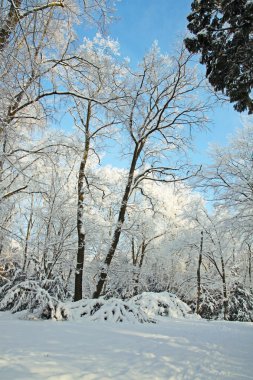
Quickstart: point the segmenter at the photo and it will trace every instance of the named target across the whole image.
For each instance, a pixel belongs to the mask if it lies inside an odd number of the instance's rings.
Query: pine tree
[[[185,43],[188,50],[193,53],[200,53],[201,57],[200,62],[206,65],[206,76],[213,87],[215,91],[222,91],[230,100],[234,104],[234,108],[239,112],[247,110],[249,114],[253,114],[253,99],[252,95],[253,83],[253,0],[194,0],[191,5],[192,11],[188,18],[188,29],[194,35],[185,39]]]

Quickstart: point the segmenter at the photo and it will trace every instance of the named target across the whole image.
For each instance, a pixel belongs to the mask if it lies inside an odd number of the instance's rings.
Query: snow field
[[[188,319],[184,320],[164,318],[156,324],[139,324],[100,322],[93,322],[83,318],[78,321],[57,322],[52,320],[46,321],[26,321],[17,319],[17,315],[13,315],[8,312],[0,312],[0,380],[29,379],[68,380],[133,379],[140,380],[153,379],[188,380],[221,380],[225,379],[244,380],[249,380],[253,378],[253,358],[252,354],[253,332],[253,323],[210,321]]]

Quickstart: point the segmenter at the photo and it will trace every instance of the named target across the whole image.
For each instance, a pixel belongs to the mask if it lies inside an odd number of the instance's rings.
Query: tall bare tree
[[[80,165],[78,173],[77,200],[77,225],[78,247],[75,280],[75,287],[74,300],[77,301],[82,298],[82,288],[85,250],[85,194],[92,191],[93,186],[89,181],[86,170],[88,164],[91,156],[96,156],[99,162],[99,145],[114,134],[113,128],[118,123],[117,116],[113,111],[118,101],[122,96],[119,90],[120,84],[120,78],[123,68],[117,61],[117,42],[97,34],[93,40],[85,39],[84,43],[78,52],[80,59],[89,63],[86,67],[81,65],[80,70],[73,75],[68,74],[72,86],[89,99],[89,100],[73,97],[74,105],[71,110],[75,125],[83,142]]]
[[[122,122],[126,132],[126,142],[132,149],[128,153],[131,158],[125,187],[111,244],[105,259],[103,268],[100,273],[93,297],[98,298],[101,294],[107,276],[107,272],[116,251],[120,238],[125,220],[126,212],[129,200],[135,189],[141,190],[141,182],[146,181],[159,181],[170,182],[179,180],[175,173],[179,173],[183,169],[181,164],[173,165],[173,153],[183,149],[189,141],[190,131],[193,126],[202,126],[205,121],[204,111],[205,106],[194,98],[195,91],[199,85],[193,72],[188,66],[190,57],[182,49],[177,58],[171,58],[160,54],[158,46],[155,44],[140,64],[139,72],[129,73],[124,84],[126,99],[119,110],[123,116]]]

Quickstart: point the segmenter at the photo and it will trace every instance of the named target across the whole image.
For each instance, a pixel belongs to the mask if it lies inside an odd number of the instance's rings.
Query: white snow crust
[[[8,312],[0,312],[0,376],[1,380],[37,380],[41,379],[58,380],[99,380],[103,379],[132,380],[160,379],[173,380],[252,380],[253,366],[252,353],[253,331],[253,323],[229,322],[164,318],[156,324],[136,324],[101,322],[95,323],[84,318],[77,321],[56,322],[52,320],[42,321],[26,321],[17,319],[18,315]]]

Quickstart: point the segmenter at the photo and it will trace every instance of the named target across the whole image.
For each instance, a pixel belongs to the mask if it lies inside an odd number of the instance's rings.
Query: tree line
[[[103,35],[103,30],[112,17],[114,5],[108,0],[82,2],[1,2],[0,59],[0,84],[1,88],[0,127],[1,142],[0,161],[0,250],[2,295],[24,280],[35,281],[61,300],[72,299],[76,302],[84,297],[95,298],[102,296],[127,298],[145,291],[169,291],[177,294],[204,317],[215,317],[223,313],[224,319],[239,319],[237,302],[248,299],[241,319],[248,318],[247,310],[252,300],[250,293],[252,285],[251,220],[250,210],[252,195],[251,173],[252,153],[250,136],[252,128],[249,124],[233,139],[226,154],[218,147],[213,153],[213,164],[208,167],[191,165],[186,154],[192,143],[192,129],[200,130],[206,126],[209,103],[203,99],[203,80],[191,62],[191,55],[183,45],[171,56],[163,54],[155,42],[136,68],[120,57],[118,43]],[[75,26],[80,22],[93,24],[99,31],[93,39],[79,41]],[[211,211],[197,190],[205,190],[216,202]]]

